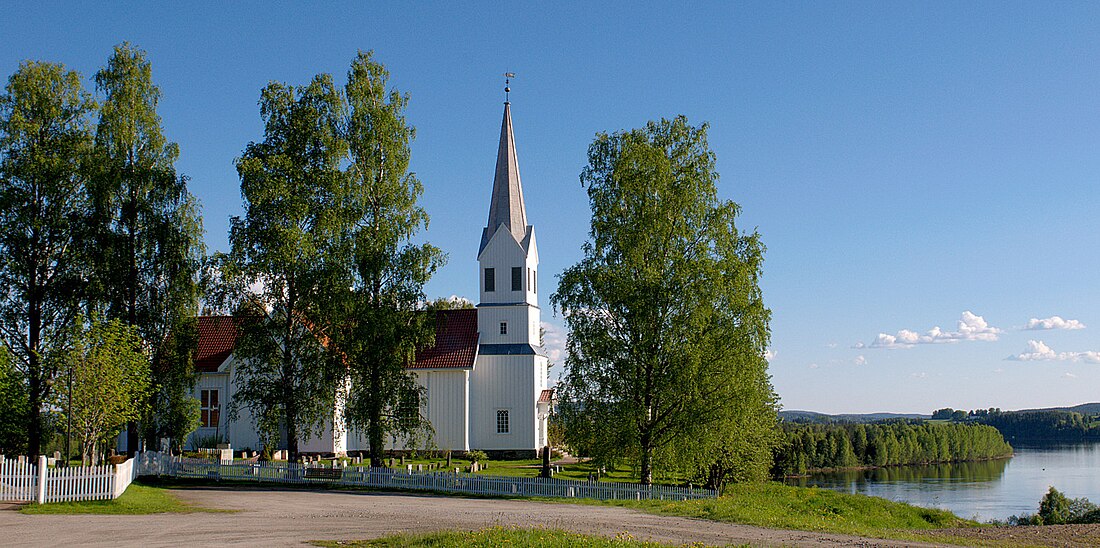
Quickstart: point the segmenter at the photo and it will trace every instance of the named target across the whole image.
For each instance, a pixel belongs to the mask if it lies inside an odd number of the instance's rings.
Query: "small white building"
[[[477,449],[501,456],[532,457],[547,443],[546,426],[553,392],[547,386],[547,359],[541,352],[537,277],[538,257],[534,227],[527,223],[509,103],[505,102],[488,222],[482,232],[478,255],[480,299],[476,309],[438,311],[435,346],[422,350],[409,370],[425,391],[421,412],[433,424],[435,448],[462,451]],[[199,342],[195,365],[199,376],[194,395],[201,403],[201,426],[192,436],[192,441],[215,436],[228,440],[234,449],[261,448],[254,420],[243,410],[238,421],[229,421],[225,410],[235,395],[233,350],[237,335],[237,323],[229,316],[203,316],[198,321]],[[300,442],[300,451],[308,453],[343,453],[368,449],[365,437],[344,431],[336,409],[332,418],[323,435]],[[393,442],[388,449],[406,449]]]

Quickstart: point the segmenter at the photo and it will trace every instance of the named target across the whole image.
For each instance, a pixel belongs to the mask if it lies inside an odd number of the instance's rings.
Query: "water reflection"
[[[987,461],[939,464],[932,465],[891,467],[865,470],[850,470],[816,475],[809,477],[789,479],[788,483],[800,486],[820,485],[823,479],[832,484],[840,484],[857,485],[868,482],[882,483],[895,482],[938,482],[947,485],[967,485],[976,482],[987,482],[1000,479],[1003,475],[1010,459],[998,459]]]
[[[1083,444],[1048,447],[1027,446],[1015,444],[1016,454],[1013,458],[979,462],[875,469],[838,472],[788,480],[793,485],[822,487],[850,493],[860,493],[928,507],[946,508],[963,517],[981,520],[1005,519],[1009,516],[1036,512],[1039,500],[1050,486],[1055,486],[1072,498],[1085,497],[1100,503],[1100,444]]]

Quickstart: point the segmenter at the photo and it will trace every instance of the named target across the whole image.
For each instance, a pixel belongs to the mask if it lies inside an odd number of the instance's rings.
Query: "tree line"
[[[267,443],[286,442],[294,459],[298,442],[334,419],[338,400],[349,403],[338,411],[349,425],[361,426],[371,440],[373,460],[380,461],[384,435],[422,432],[420,417],[396,417],[395,409],[417,389],[403,368],[417,348],[430,343],[434,332],[423,309],[423,285],[446,258],[436,247],[411,241],[429,218],[417,204],[423,186],[409,169],[409,144],[416,132],[403,118],[408,96],[388,87],[388,71],[367,52],[354,58],[344,86],[337,86],[331,75],[319,74],[302,87],[274,82],[262,89],[259,105],[265,128],[262,140],[247,144],[237,164],[246,214],[231,219],[230,252],[206,256],[199,203],[188,190],[188,178],[174,169],[180,148],[164,136],[157,108],[160,95],[145,51],[124,42],[93,77],[95,94],[86,90],[84,77],[58,63],[26,61],[11,75],[0,99],[0,393],[0,452],[37,455],[58,431],[79,439],[84,457],[94,459],[125,424],[129,450],[156,449],[165,438],[177,449],[199,423],[199,403],[193,396],[196,319],[201,301],[207,311],[233,314],[240,328],[238,394],[230,413],[253,412]]]
[[[982,423],[994,427],[1009,440],[1040,442],[1073,442],[1100,441],[1100,417],[1067,411],[1052,410],[999,413],[993,414],[977,419]]]
[[[986,424],[996,428],[1006,438],[1013,441],[1070,443],[1077,442],[1100,441],[1100,416],[1060,409],[1021,411],[1003,411],[998,408],[983,409],[967,411],[944,408],[935,411],[931,417],[935,419]]]
[[[160,94],[144,51],[124,43],[94,78],[96,97],[85,91],[82,76],[55,63],[25,62],[11,78],[0,101],[0,378],[1,450],[39,453],[47,433],[81,428],[82,444],[106,443],[126,421],[130,452],[168,437],[177,448],[200,420],[193,391],[197,312],[232,314],[238,328],[236,389],[229,416],[247,412],[256,418],[265,445],[284,442],[295,459],[299,441],[340,420],[368,436],[373,464],[380,464],[386,436],[422,439],[431,435],[430,424],[401,410],[416,409],[422,393],[404,367],[434,336],[423,287],[447,257],[436,247],[416,241],[430,219],[417,202],[424,188],[409,166],[414,129],[403,116],[410,96],[389,87],[389,72],[367,52],[355,56],[342,86],[330,74],[319,74],[303,85],[273,82],[262,89],[258,103],[264,135],[246,145],[236,163],[245,213],[230,220],[229,251],[206,256],[198,204],[174,166],[180,150],[164,136],[156,109]],[[779,432],[775,427],[777,399],[766,370],[770,315],[760,292],[764,247],[759,233],[738,228],[739,205],[718,195],[715,155],[707,143],[707,124],[693,126],[682,116],[594,138],[581,176],[592,210],[590,237],[580,262],[565,271],[551,300],[571,330],[560,399],[566,441],[604,465],[634,464],[643,483],[674,476],[718,487],[727,481],[766,478]],[[117,410],[103,424],[85,425],[77,414],[97,407]]]
[[[5,422],[1,449],[36,454],[54,431],[76,434],[84,445],[105,441],[104,423],[130,422],[131,439],[175,437],[184,432],[197,408],[181,396],[191,387],[186,355],[178,351],[192,336],[198,293],[197,273],[205,251],[197,202],[187,189],[187,178],[174,170],[179,148],[164,137],[157,109],[160,91],[152,82],[150,65],[143,51],[127,43],[117,46],[105,66],[93,75],[95,95],[86,90],[81,75],[57,63],[25,61],[9,79],[0,100],[0,290],[1,390],[13,395],[0,403],[0,414],[16,417]],[[84,374],[117,369],[117,378]],[[113,400],[136,395],[121,408]],[[116,391],[99,390],[114,383]]]
[[[870,466],[875,467],[973,461],[1011,456],[1013,450],[996,429],[985,425],[940,423],[898,420],[871,424],[782,424],[783,440],[775,450],[772,473],[776,477],[797,476],[816,470]]]

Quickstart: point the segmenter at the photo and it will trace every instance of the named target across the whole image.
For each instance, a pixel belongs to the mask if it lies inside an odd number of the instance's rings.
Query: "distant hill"
[[[860,414],[839,414],[833,415],[811,411],[801,410],[784,410],[779,412],[779,418],[786,421],[817,422],[839,422],[866,423],[892,419],[931,419],[931,414],[910,414],[885,412]],[[1058,407],[1031,409],[1007,410],[1003,413],[1021,413],[1055,411],[1072,412],[1084,415],[1100,415],[1100,402],[1092,402],[1069,407]]]
[[[931,415],[894,413],[841,414],[832,415],[809,411],[797,410],[785,410],[779,412],[779,416],[782,420],[791,421],[826,422],[837,422],[866,423],[892,419],[929,419]]]
[[[1014,412],[1030,412],[1053,411],[1062,411],[1079,413],[1083,415],[1100,415],[1100,402],[1092,402],[1069,407],[1059,407],[1032,409],[1028,409],[1013,411]]]

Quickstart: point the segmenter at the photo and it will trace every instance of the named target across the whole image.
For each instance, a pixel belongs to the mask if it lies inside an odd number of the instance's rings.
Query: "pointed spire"
[[[481,246],[482,250],[501,224],[505,225],[517,242],[523,242],[526,232],[527,221],[514,139],[509,103],[505,102],[501,133],[487,226],[482,239]]]

